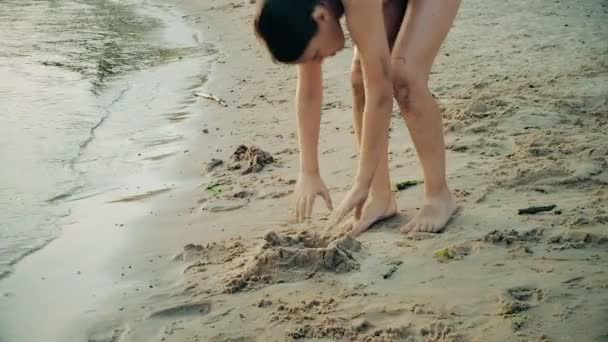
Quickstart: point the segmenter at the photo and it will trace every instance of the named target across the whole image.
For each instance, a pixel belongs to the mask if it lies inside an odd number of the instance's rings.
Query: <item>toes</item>
[[[359,220],[353,227],[350,233],[349,234],[354,237],[358,236],[359,235],[368,229],[374,222],[375,221],[365,220]]]
[[[408,233],[413,231],[414,225],[412,221],[409,222],[409,223],[404,226],[400,229],[401,233],[407,234]]]
[[[347,234],[352,230],[355,225],[355,223],[353,220],[349,220],[347,223],[342,226],[341,231],[340,229],[341,234]]]

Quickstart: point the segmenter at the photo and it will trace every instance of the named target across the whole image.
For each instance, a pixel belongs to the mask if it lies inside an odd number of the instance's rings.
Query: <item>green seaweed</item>
[[[439,259],[449,260],[450,259],[454,259],[455,257],[455,252],[451,249],[447,247],[440,250],[439,250],[435,253],[435,257]]]
[[[210,193],[211,195],[216,196],[222,193],[222,189],[221,189],[219,184],[214,184],[212,185],[211,185],[206,188],[206,192]]]

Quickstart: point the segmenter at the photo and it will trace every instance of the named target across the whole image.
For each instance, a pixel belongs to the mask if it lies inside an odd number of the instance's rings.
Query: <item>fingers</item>
[[[355,217],[358,221],[361,217],[362,209],[363,208],[363,204],[360,204],[356,206],[355,211]]]
[[[312,212],[314,205],[315,197],[309,197],[305,202],[305,218],[307,219],[311,217],[312,216]]]
[[[331,211],[333,210],[333,206],[331,198],[327,189],[325,187],[321,193],[321,195],[325,201],[328,209]]]
[[[295,217],[297,223],[300,223],[307,219],[311,217],[314,206],[315,197],[303,197],[297,199],[296,204]]]
[[[297,197],[295,203],[295,207],[294,214],[296,222],[299,222],[299,220],[300,214],[299,216],[300,210],[300,199],[301,198]]]
[[[328,228],[331,229],[338,225],[347,215],[347,214],[351,212],[353,206],[349,202],[345,202],[347,203],[344,203],[335,211],[333,216],[328,225]]]
[[[356,224],[356,220],[348,220],[342,227],[340,231],[340,233],[341,235],[348,234],[353,228]]]
[[[362,233],[369,228],[370,224],[370,222],[359,220],[357,222],[350,231],[349,235],[353,237],[356,237]]]
[[[306,199],[304,198],[299,198],[298,203],[298,209],[297,222],[300,223],[304,221],[304,219],[306,212]]]

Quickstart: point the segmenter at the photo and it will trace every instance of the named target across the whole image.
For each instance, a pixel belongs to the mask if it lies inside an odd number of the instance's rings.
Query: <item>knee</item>
[[[392,65],[393,77],[393,92],[395,99],[398,103],[404,114],[416,111],[416,104],[415,99],[420,98],[420,93],[424,91],[427,87],[426,76],[419,71],[424,68],[418,68],[413,64],[409,64],[400,59],[394,60]]]

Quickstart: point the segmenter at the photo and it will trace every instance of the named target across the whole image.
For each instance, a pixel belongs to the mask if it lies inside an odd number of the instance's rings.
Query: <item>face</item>
[[[333,56],[343,48],[345,39],[339,20],[326,8],[322,6],[318,6],[313,13],[313,18],[317,23],[319,28],[317,33],[312,39],[301,57],[298,61],[299,63],[310,62],[322,62],[325,58]]]

